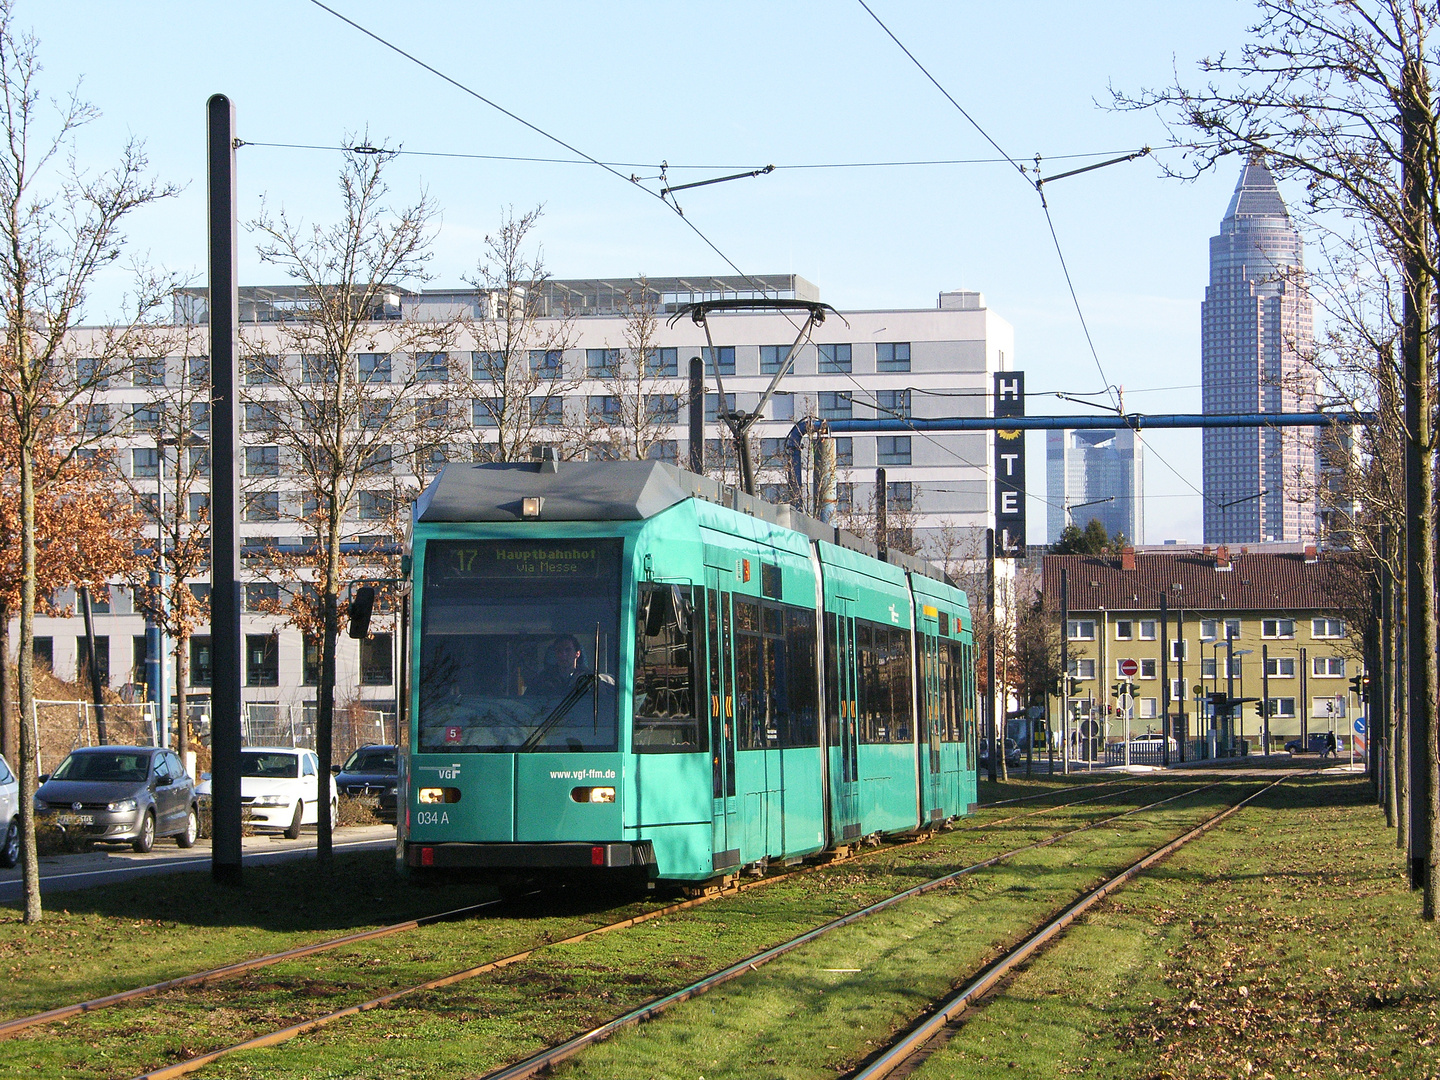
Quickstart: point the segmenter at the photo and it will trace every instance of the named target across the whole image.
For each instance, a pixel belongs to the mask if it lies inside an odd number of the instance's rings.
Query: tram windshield
[[[620,539],[579,539],[524,541],[430,541],[426,547],[422,602],[417,749],[421,752],[521,752],[610,751],[617,748],[616,690]]]

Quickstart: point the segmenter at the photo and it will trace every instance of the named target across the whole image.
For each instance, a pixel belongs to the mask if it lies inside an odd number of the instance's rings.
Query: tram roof
[[[691,497],[730,507],[729,509],[877,558],[875,544],[801,513],[787,505],[773,504],[718,481],[660,461],[540,461],[446,465],[419,497],[414,508],[417,523],[521,522],[524,498],[543,498],[539,521],[615,521],[647,519]],[[931,563],[893,550],[886,561],[943,582],[944,574]]]

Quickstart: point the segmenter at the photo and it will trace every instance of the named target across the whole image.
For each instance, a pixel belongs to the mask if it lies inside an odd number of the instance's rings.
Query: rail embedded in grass
[[[378,1009],[410,995],[449,986],[520,963],[545,948],[579,943],[589,938],[697,907],[720,897],[760,887],[820,868],[809,867],[745,884],[720,893],[694,898],[527,949],[492,961],[384,994],[375,998],[139,1075],[134,1080],[169,1080],[189,1074],[221,1058],[234,1053],[279,1045],[351,1016]],[[1068,830],[993,857],[886,898],[878,904],[840,918],[845,921],[829,924],[776,947],[778,956],[828,930],[911,897],[929,891],[1024,852],[1044,848],[1068,837],[1209,789],[1226,782],[1217,781],[1184,791],[1168,798]],[[739,963],[735,974],[774,957],[759,954]],[[920,839],[856,854],[856,858],[915,845]],[[609,1025],[596,1031],[610,1032]]]
[[[927,1043],[963,1012],[991,991],[1009,974],[1058,936],[1084,912],[1147,869],[1232,816],[1249,803],[1285,781],[1289,777],[1280,777],[1131,865],[1089,892],[989,966],[958,992],[946,998],[934,1012],[899,1038],[860,1069],[848,1074],[845,1080],[879,1080],[890,1075],[922,1050]]]

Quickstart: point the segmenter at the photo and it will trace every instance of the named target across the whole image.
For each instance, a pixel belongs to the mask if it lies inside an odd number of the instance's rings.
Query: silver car
[[[0,755],[0,837],[0,868],[9,868],[15,866],[19,860],[20,842],[19,801],[19,785],[17,776],[13,773],[4,758]]]
[[[149,852],[157,835],[173,836],[181,848],[192,847],[198,834],[197,800],[193,783],[175,753],[154,747],[103,746],[76,749],[70,753],[53,774],[44,777],[33,801],[38,821],[55,825],[84,839],[129,842],[137,852]]]

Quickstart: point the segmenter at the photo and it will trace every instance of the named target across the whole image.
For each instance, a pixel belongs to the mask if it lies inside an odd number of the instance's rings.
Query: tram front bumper
[[[653,846],[649,841],[591,843],[428,843],[409,841],[406,845],[405,861],[411,867],[498,869],[572,869],[645,867],[655,865]]]

